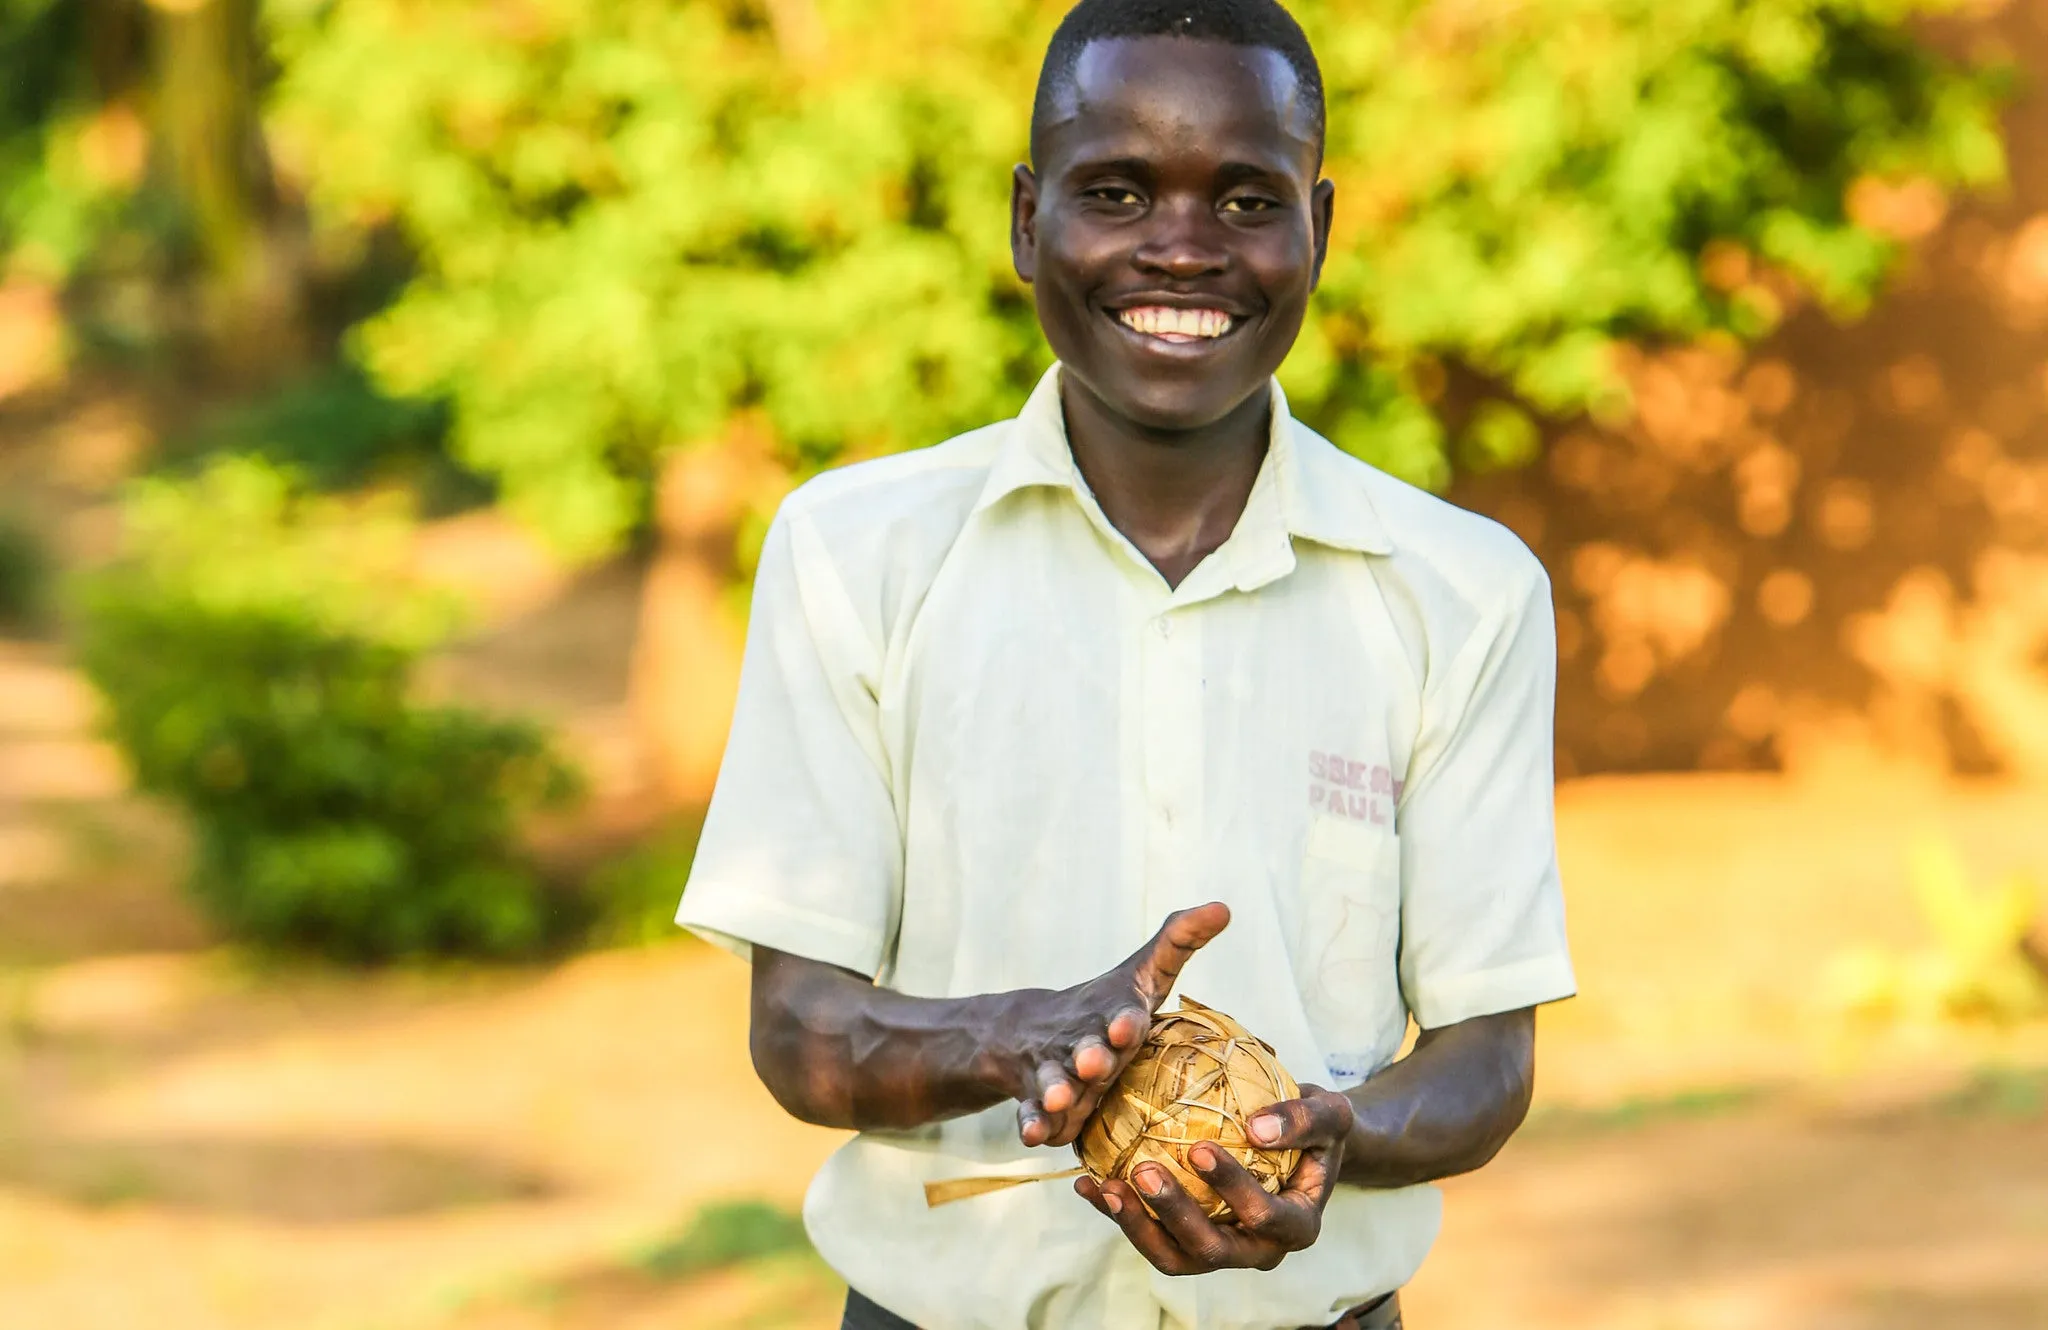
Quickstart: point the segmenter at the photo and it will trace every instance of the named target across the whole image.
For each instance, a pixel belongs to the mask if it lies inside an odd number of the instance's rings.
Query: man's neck
[[[1257,393],[1223,418],[1197,431],[1151,431],[1111,412],[1094,394],[1067,376],[1061,376],[1061,400],[1067,434],[1077,466],[1111,524],[1130,541],[1174,588],[1211,552],[1227,540],[1242,513],[1263,462],[1269,435],[1270,393]]]

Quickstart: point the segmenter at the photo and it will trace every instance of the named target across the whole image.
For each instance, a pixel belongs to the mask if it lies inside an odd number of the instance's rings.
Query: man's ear
[[[1014,268],[1018,277],[1027,284],[1034,282],[1036,251],[1036,215],[1038,203],[1038,182],[1029,164],[1019,163],[1013,173],[1011,208],[1011,238]]]
[[[1326,257],[1333,218],[1334,194],[1334,182],[1322,178],[1315,187],[1311,196],[1311,213],[1314,253],[1311,290],[1318,285]]]

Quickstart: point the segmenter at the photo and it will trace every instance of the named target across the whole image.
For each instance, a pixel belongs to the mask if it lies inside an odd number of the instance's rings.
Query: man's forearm
[[[859,1129],[904,1129],[975,1112],[1012,1097],[998,1047],[1020,994],[1003,993],[954,999],[917,998],[881,988],[851,971],[757,948],[750,1044],[755,1068],[770,1092],[791,1115],[818,1125]]]
[[[1218,901],[1168,915],[1156,934],[1122,963],[1083,983],[1062,990],[1028,989],[953,999],[917,998],[879,988],[855,972],[763,947],[755,947],[750,1041],[755,1067],[772,1094],[791,1114],[813,1123],[861,1129],[909,1129],[1017,1099],[1019,1141],[1028,1146],[1072,1144],[1117,1076],[1142,1046],[1148,1023],[1188,960],[1229,924],[1229,909]]]
[[[1519,1126],[1527,1112],[1533,1085],[1534,1010],[1525,1009],[1474,1019],[1423,1034],[1411,1054],[1347,1093],[1355,1112],[1355,1125],[1345,1148],[1340,1182],[1367,1187],[1390,1188],[1424,1183],[1476,1169],[1490,1160]]]

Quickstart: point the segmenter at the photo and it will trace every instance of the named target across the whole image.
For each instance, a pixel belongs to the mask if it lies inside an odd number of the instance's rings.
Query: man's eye
[[[1257,196],[1235,196],[1224,201],[1221,206],[1223,211],[1255,212],[1270,210],[1278,206],[1275,201]]]
[[[1136,192],[1127,188],[1115,186],[1100,186],[1084,191],[1087,197],[1122,206],[1138,206],[1142,201]]]

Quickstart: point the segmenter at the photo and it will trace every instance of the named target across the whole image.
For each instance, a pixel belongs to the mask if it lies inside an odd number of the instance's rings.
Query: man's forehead
[[[1170,36],[1097,40],[1081,50],[1070,78],[1063,80],[1044,129],[1059,139],[1119,128],[1230,130],[1245,137],[1270,137],[1277,149],[1314,143],[1313,117],[1293,68],[1282,53],[1268,48]]]

